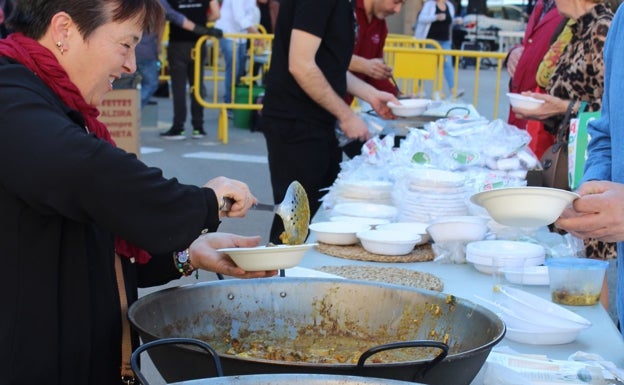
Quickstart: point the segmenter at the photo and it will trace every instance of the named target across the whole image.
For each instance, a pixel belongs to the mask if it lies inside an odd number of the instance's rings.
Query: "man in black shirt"
[[[207,22],[217,20],[219,7],[218,0],[167,0],[172,9],[182,15],[195,24],[195,28],[191,31],[175,23],[170,23],[169,40],[167,51],[167,58],[169,63],[174,110],[172,127],[167,131],[159,135],[164,139],[181,140],[186,138],[184,127],[187,111],[187,83],[192,86],[194,82],[194,63],[191,54],[200,35],[208,35],[218,37],[222,37],[222,31],[214,28],[206,28]],[[192,137],[196,139],[204,138],[205,134],[203,127],[203,108],[195,99],[191,88],[191,123],[193,128]],[[203,61],[207,53],[204,46],[199,54]],[[200,90],[200,95],[205,96],[206,89],[202,86]],[[204,71],[199,71],[202,79]]]
[[[275,202],[281,202],[288,186],[294,180],[298,180],[304,187],[308,195],[312,216],[318,210],[323,193],[319,190],[330,186],[338,174],[343,155],[334,131],[337,124],[348,138],[367,140],[370,132],[364,122],[342,99],[347,91],[367,101],[382,117],[389,118],[393,116],[386,103],[390,101],[399,103],[393,95],[378,90],[347,72],[357,33],[354,15],[354,0],[281,0],[275,28],[271,64],[267,77],[262,114],[262,127],[267,143],[269,165],[274,198]],[[276,216],[271,230],[270,241],[280,243],[279,236],[283,230],[281,219]]]

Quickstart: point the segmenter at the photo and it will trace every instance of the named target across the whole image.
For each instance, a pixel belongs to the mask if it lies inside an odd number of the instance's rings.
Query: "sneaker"
[[[196,139],[200,139],[205,137],[206,135],[205,131],[202,129],[194,129],[192,133],[192,138]]]
[[[167,140],[183,140],[187,138],[184,134],[183,130],[179,129],[176,129],[172,127],[168,131],[161,133],[160,132],[160,137]]]

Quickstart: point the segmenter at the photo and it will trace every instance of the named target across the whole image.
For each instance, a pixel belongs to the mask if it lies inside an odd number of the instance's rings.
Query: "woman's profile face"
[[[112,90],[112,82],[116,79],[120,78],[123,73],[129,74],[135,72],[136,68],[135,48],[142,36],[141,25],[138,18],[119,22],[110,22],[98,27],[85,41],[74,26],[71,30],[61,62],[70,77],[88,103],[95,106],[100,104],[105,94]]]

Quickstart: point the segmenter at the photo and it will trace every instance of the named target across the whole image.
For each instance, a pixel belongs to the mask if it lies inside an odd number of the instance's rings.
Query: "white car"
[[[522,31],[526,28],[526,24],[528,20],[528,15],[519,7],[511,5],[503,5],[499,6],[489,6],[485,15],[468,14],[463,19],[463,27],[469,32],[475,32],[477,28],[479,32],[486,30],[498,29],[504,31]]]

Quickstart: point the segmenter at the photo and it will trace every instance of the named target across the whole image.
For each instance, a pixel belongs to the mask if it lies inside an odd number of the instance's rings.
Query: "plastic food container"
[[[548,266],[551,296],[553,302],[565,305],[584,306],[593,305],[598,303],[608,265],[607,261],[583,258],[567,257],[562,257],[558,258],[550,258],[544,263]]]

